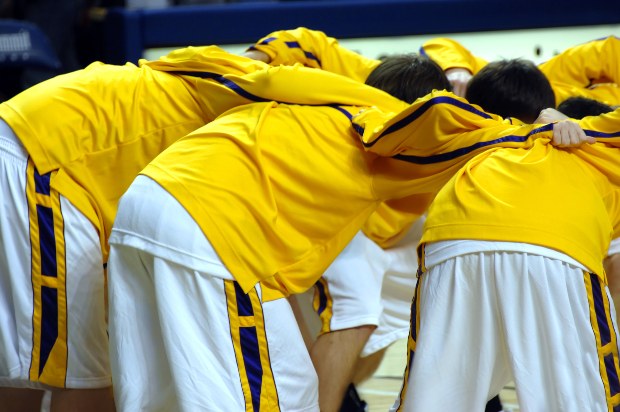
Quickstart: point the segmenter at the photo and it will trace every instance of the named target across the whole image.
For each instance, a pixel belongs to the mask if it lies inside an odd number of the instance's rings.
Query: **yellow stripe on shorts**
[[[410,332],[408,337],[407,350],[407,360],[405,372],[403,380],[403,385],[399,395],[399,406],[396,412],[401,412],[405,397],[408,388],[407,386],[410,372],[414,358],[416,348],[417,336],[419,332],[420,322],[420,308],[419,297],[424,267],[420,264],[418,271],[418,281],[417,281],[414,295],[411,306],[410,327]]]
[[[602,382],[605,388],[608,411],[620,412],[620,386],[619,373],[620,369],[618,349],[616,336],[610,310],[610,303],[605,289],[600,279],[596,274],[584,272],[584,281],[589,302],[591,323],[596,341],[599,360],[599,365]]]
[[[320,334],[326,333],[331,331],[331,322],[333,315],[333,300],[330,293],[328,283],[324,278],[320,278],[315,284],[315,289],[313,297],[313,308],[319,317],[321,324]]]
[[[53,173],[42,175],[38,173],[31,160],[29,160],[27,170],[27,184],[26,191],[28,202],[30,231],[33,298],[33,345],[31,357],[30,380],[56,387],[65,387],[67,368],[67,335],[66,272],[64,226],[61,210],[59,194],[50,188],[50,183]]]
[[[225,287],[231,335],[241,381],[241,385],[245,401],[246,412],[253,411],[279,411],[279,401],[270,361],[261,301],[255,288],[246,295],[236,281],[225,280]]]

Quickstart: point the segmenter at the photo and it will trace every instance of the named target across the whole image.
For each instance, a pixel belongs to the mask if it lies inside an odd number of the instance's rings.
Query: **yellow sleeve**
[[[522,148],[532,147],[536,139],[545,138],[541,143],[546,145],[551,140],[553,125],[511,125],[498,116],[486,113],[449,92],[436,91],[418,100],[399,113],[383,113],[375,107],[362,111],[354,117],[354,127],[361,138],[363,147],[369,152],[377,154],[372,165],[374,195],[379,199],[399,198],[424,193],[436,193],[458,169],[474,156],[497,147]]]
[[[531,135],[529,133],[536,129],[536,125],[512,125],[509,120],[505,120],[496,115],[484,112],[479,106],[470,104],[465,100],[447,91],[435,91],[417,100],[399,113],[385,113],[375,106],[362,111],[354,118],[354,125],[366,150],[385,157],[398,157],[407,158],[411,161],[430,162],[443,161],[469,152],[496,146],[507,147],[521,147],[534,137],[540,137],[539,132],[547,131],[539,125],[537,132]]]
[[[620,39],[614,36],[606,38],[585,43],[568,49],[539,66],[550,81],[560,81],[582,87],[586,87],[596,83],[620,83]]]
[[[438,64],[444,71],[453,68],[463,68],[468,70],[474,75],[483,68],[488,62],[482,58],[474,56],[471,52],[458,42],[449,38],[434,38],[424,43],[420,49],[421,53],[426,55]]]
[[[240,96],[254,102],[271,101],[293,104],[363,106],[377,105],[384,110],[399,111],[408,105],[383,91],[363,84],[353,79],[324,70],[309,68],[299,64],[287,66],[274,66],[252,59],[229,53],[215,46],[191,47],[176,50],[158,60],[150,61],[142,60],[140,64],[159,71],[172,72],[178,74],[190,74],[207,79],[211,79]],[[205,92],[203,96],[210,97]]]
[[[184,48],[175,50],[164,56],[156,60],[149,61],[145,59],[139,60],[139,66],[148,66],[155,70],[169,72],[195,72],[220,75],[227,74],[236,74],[241,75],[269,68],[270,66],[263,62],[246,57],[233,54],[226,51],[216,46],[205,46],[195,47],[191,46]]]
[[[326,71],[308,68],[300,65],[292,66],[277,66],[244,75],[229,74],[222,77],[236,86],[239,91],[253,96],[257,99],[266,100],[272,100],[283,103],[318,105],[369,106],[378,106],[384,110],[399,111],[407,107],[407,104],[381,90],[362,84],[352,79]]]
[[[620,147],[620,108],[618,108],[612,112],[596,116],[590,116],[579,120],[579,124],[588,136],[596,137],[597,142],[604,143],[609,146]]]
[[[264,52],[271,57],[271,65],[291,65],[299,63],[307,67],[318,68],[346,76],[363,83],[370,73],[380,64],[379,60],[367,58],[353,51],[340,46],[337,40],[320,31],[312,30],[302,27],[292,30],[286,30],[273,32],[261,39],[249,48]]]
[[[556,103],[558,104],[572,96],[581,96],[595,99],[610,105],[620,104],[618,85],[620,81],[620,39],[613,36],[585,43],[568,49],[539,66],[551,83],[556,95]]]
[[[620,105],[620,89],[619,84],[615,83],[597,83],[588,88],[586,96],[605,103],[611,106],[616,106]]]

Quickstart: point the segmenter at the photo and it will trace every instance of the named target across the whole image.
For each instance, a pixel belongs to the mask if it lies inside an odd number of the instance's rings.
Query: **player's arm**
[[[547,108],[542,111],[534,123],[556,123],[553,130],[552,144],[553,144],[559,147],[574,147],[586,143],[592,144],[596,142],[595,138],[587,135],[576,121],[570,121],[569,117],[555,109],[551,108]]]
[[[418,100],[398,113],[382,113],[378,108],[369,108],[355,117],[354,122],[366,150],[385,157],[393,157],[417,164],[436,164],[467,159],[485,150],[496,147],[530,148],[536,138],[548,138],[552,144],[563,146],[578,145],[592,140],[581,129],[579,124],[570,120],[561,121],[553,124],[513,125],[496,115],[484,112],[478,106],[472,105],[448,92],[436,91]]]
[[[337,40],[320,31],[312,30],[302,27],[292,30],[283,30],[274,32],[264,37],[248,49],[249,53],[257,51],[261,54],[256,54],[262,61],[266,61],[273,65],[288,65],[301,64],[307,67],[318,68],[339,74],[364,82],[368,76],[379,64],[379,60],[367,58],[358,53],[341,46]]]
[[[254,49],[249,49],[251,50],[246,50],[242,55],[249,58],[267,63],[271,63],[271,58],[266,52]]]
[[[408,156],[412,158],[419,158],[420,162],[429,161],[436,156],[447,157],[458,156],[468,148],[475,151],[479,148],[491,146],[496,144],[520,147],[530,139],[529,133],[536,128],[530,125],[522,126],[511,125],[499,116],[482,111],[479,106],[473,105],[449,92],[436,91],[412,103],[399,113],[385,113],[377,108],[370,108],[360,113],[354,120],[366,150],[385,156]],[[520,133],[511,138],[505,137],[514,133]]]
[[[589,116],[579,120],[579,124],[588,136],[595,138],[597,142],[604,143],[611,146],[620,147],[620,108],[618,108],[612,112],[611,112],[597,116]]]
[[[559,121],[568,119],[569,117],[565,115],[561,112],[556,109],[552,108],[546,108],[541,111],[538,117],[533,123],[551,123]]]
[[[453,88],[453,93],[464,98],[468,83],[472,76],[488,63],[486,60],[475,56],[461,44],[455,40],[448,38],[434,38],[424,43],[420,49],[420,53],[426,55],[437,63],[444,71]]]
[[[192,72],[210,75],[224,75],[229,74],[242,75],[270,68],[270,66],[260,61],[230,53],[216,46],[191,46],[174,50],[163,56],[155,60],[140,59],[139,66],[148,66],[155,70],[161,71],[181,73],[190,73]]]
[[[550,81],[556,81],[571,84],[583,88],[588,87],[593,83],[607,82],[620,83],[620,39],[614,36],[593,41],[572,47],[555,56],[539,66]]]

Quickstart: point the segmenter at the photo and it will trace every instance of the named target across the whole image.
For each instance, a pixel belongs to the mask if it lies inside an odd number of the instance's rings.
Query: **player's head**
[[[366,84],[382,90],[403,101],[410,103],[436,89],[441,90],[450,90],[451,87],[442,69],[434,62],[427,57],[414,53],[409,54],[400,54],[390,55],[382,57],[382,61],[373,71],[366,80]]]
[[[557,110],[570,118],[579,119],[588,116],[594,116],[610,112],[614,110],[614,108],[608,105],[593,99],[582,97],[572,97],[565,100],[558,105]]]
[[[542,109],[555,107],[555,96],[550,84],[546,77],[533,62],[521,59],[498,60],[490,63],[473,76],[469,83],[465,97],[469,102],[481,106],[485,111],[497,114],[503,117],[514,117],[526,123],[533,123]]]

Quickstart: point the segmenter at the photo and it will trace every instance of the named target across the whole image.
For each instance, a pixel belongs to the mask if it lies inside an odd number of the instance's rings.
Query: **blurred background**
[[[141,58],[155,59],[175,48],[196,45],[216,44],[232,52],[242,52],[249,45],[270,32],[302,26],[323,31],[330,36],[338,38],[341,44],[373,58],[385,53],[416,51],[424,41],[433,37],[447,36],[456,39],[476,55],[487,59],[523,57],[539,63],[570,46],[610,35],[620,35],[620,6],[616,0],[523,0],[517,1],[483,0],[0,0],[0,101],[42,80],[84,67],[95,60],[114,64],[135,63]]]

